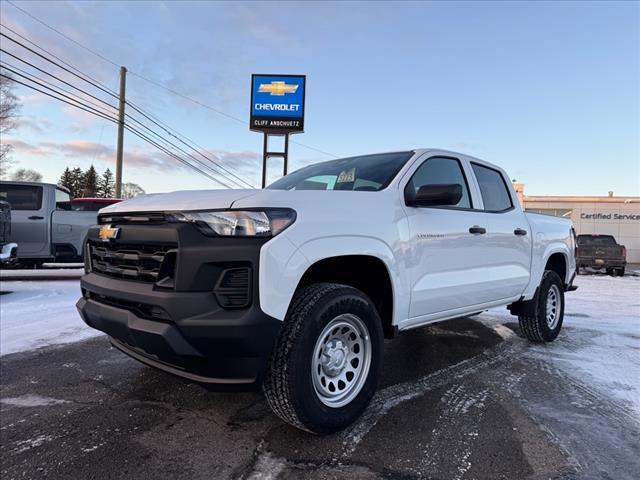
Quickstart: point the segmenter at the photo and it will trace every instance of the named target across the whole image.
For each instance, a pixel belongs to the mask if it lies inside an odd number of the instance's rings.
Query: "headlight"
[[[204,234],[210,236],[241,236],[245,237],[262,236],[275,236],[294,222],[296,217],[295,211],[288,209],[267,209],[263,210],[243,210],[179,212],[172,214],[173,220],[192,223]]]

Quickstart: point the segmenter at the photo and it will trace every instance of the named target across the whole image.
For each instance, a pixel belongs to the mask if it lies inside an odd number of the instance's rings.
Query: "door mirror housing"
[[[462,185],[458,184],[428,184],[418,188],[417,192],[413,196],[407,189],[405,192],[405,201],[408,206],[417,207],[449,206],[458,204],[462,197]]]

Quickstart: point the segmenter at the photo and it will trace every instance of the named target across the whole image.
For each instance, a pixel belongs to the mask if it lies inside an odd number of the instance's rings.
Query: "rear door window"
[[[472,163],[472,167],[480,188],[485,210],[493,212],[499,212],[511,209],[513,205],[509,191],[505,181],[501,173],[494,169],[474,163]]]
[[[0,184],[0,199],[7,202],[11,205],[12,209],[18,211],[22,210],[27,211],[39,211],[42,207],[43,188],[40,186],[22,185]]]

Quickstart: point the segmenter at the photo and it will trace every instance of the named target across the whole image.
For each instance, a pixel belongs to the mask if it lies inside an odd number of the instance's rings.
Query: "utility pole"
[[[124,128],[125,112],[125,97],[126,75],[127,70],[124,66],[120,66],[120,80],[119,105],[117,139],[116,165],[115,182],[115,198],[122,198],[122,177],[123,155]]]

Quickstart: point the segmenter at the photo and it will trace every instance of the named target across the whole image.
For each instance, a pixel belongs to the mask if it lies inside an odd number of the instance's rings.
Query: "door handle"
[[[45,218],[41,216],[40,216],[31,216],[27,218],[30,220],[41,220]]]
[[[518,236],[523,236],[527,234],[527,231],[523,229],[519,228],[517,228],[514,230],[514,234]]]
[[[486,233],[486,229],[484,227],[480,227],[480,226],[475,225],[469,228],[469,233],[474,234],[484,234]]]

